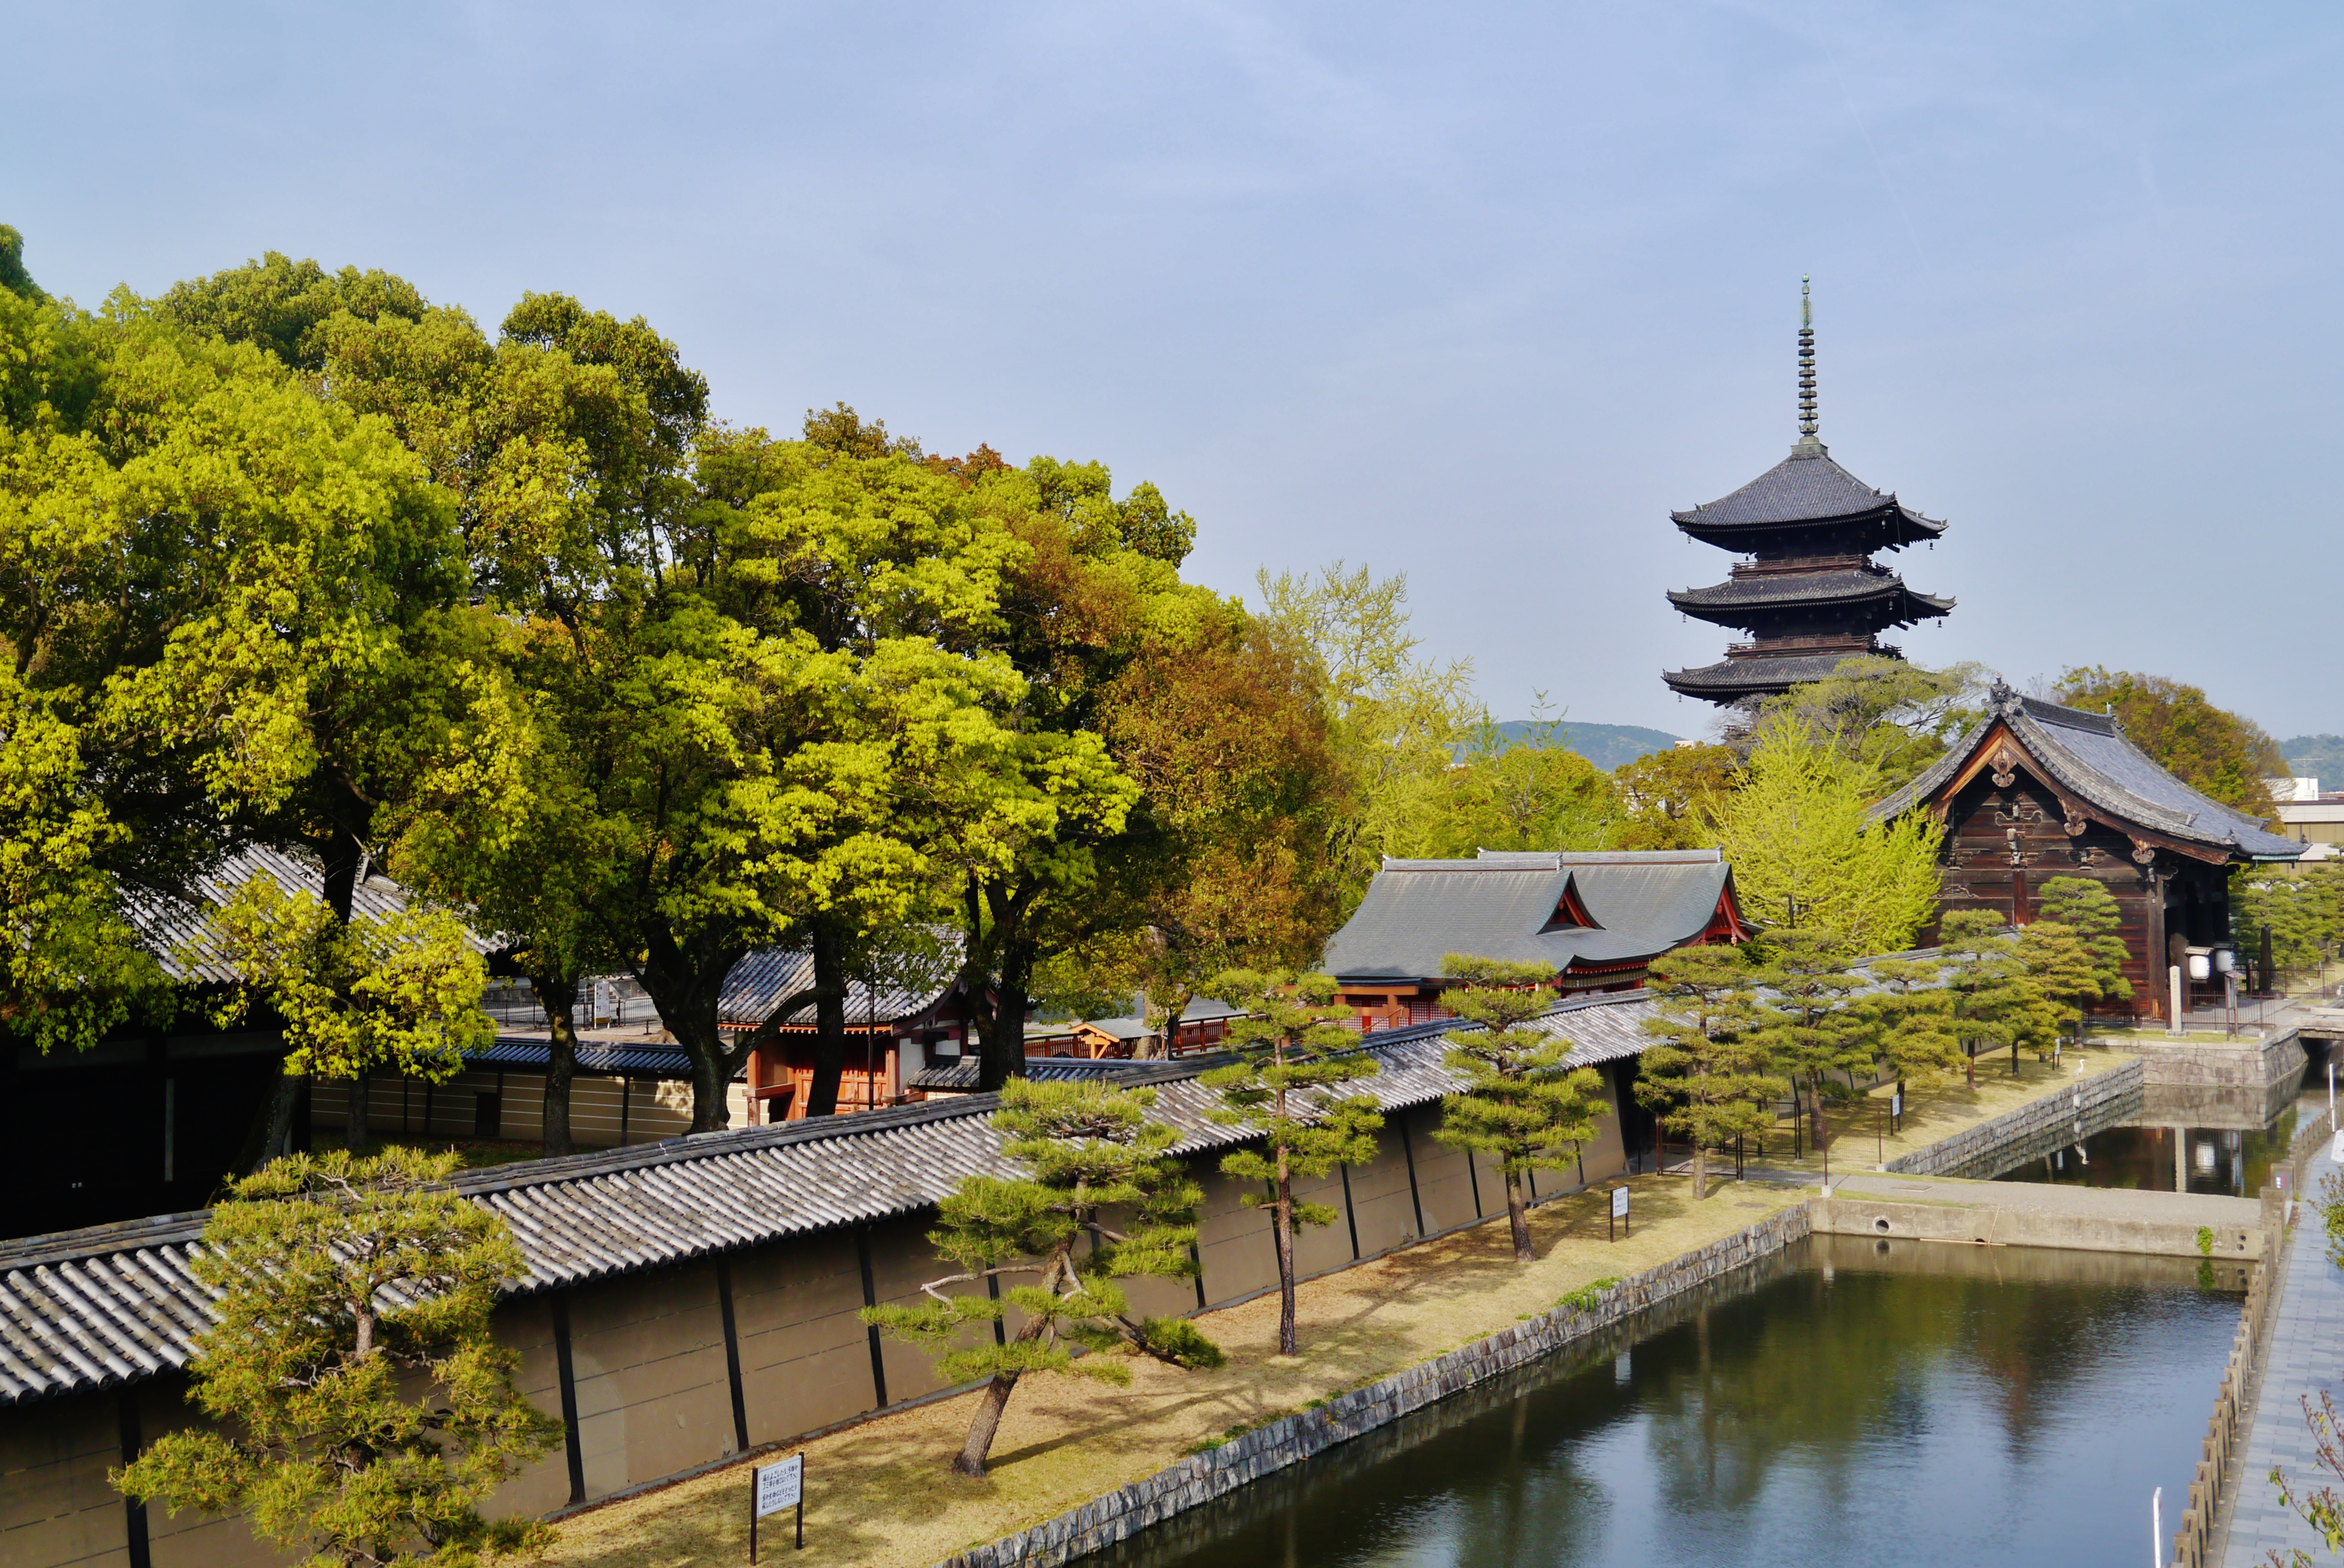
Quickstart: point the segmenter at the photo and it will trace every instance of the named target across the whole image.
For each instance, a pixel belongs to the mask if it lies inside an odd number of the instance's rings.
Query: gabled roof
[[[1694,537],[1740,549],[1746,535],[1789,528],[1873,523],[1878,533],[1871,548],[1893,548],[1941,537],[1946,525],[1904,508],[1894,494],[1869,488],[1830,458],[1821,441],[1800,441],[1789,457],[1752,481],[1716,501],[1671,514],[1681,529]]]
[[[1887,819],[1922,804],[1934,804],[1975,774],[1982,755],[2005,734],[2032,760],[2046,782],[2085,813],[2117,829],[2139,829],[2187,844],[2224,851],[2231,858],[2244,860],[2293,860],[2305,846],[2267,830],[2260,822],[2204,795],[2155,763],[2128,740],[2115,719],[2025,697],[1997,683],[1989,714],[1912,783],[1872,809],[1875,819]]]
[[[1884,571],[1850,569],[1811,572],[1783,572],[1737,579],[1711,586],[1668,592],[1669,601],[1687,615],[1731,626],[1744,625],[1751,612],[1768,612],[1807,608],[1849,610],[1873,605],[1874,626],[1908,625],[1918,620],[1946,615],[1955,604],[1954,599],[1935,597],[1908,589],[1899,575]]]
[[[999,1097],[976,1093],[900,1108],[673,1138],[661,1143],[464,1172],[453,1188],[510,1223],[525,1264],[518,1292],[565,1287],[930,1209],[969,1174],[1003,1170],[1002,1134],[989,1123]],[[213,1325],[212,1296],[188,1269],[208,1214],[197,1211],[0,1242],[0,1407],[136,1381],[188,1362],[197,1338]],[[1444,1034],[1478,1027],[1460,1019],[1371,1037],[1364,1045],[1381,1070],[1343,1087],[1391,1111],[1430,1103],[1463,1087],[1444,1064]],[[1214,1119],[1222,1098],[1194,1081],[1215,1059],[1197,1057],[1172,1062],[1118,1063],[1114,1081],[1158,1087],[1153,1118],[1179,1131],[1176,1153],[1203,1153],[1242,1144],[1251,1135]],[[1641,991],[1564,1003],[1539,1022],[1582,1044],[1566,1060],[1581,1066],[1643,1049],[1641,1022],[1654,1004]]]
[[[1719,851],[1686,851],[1510,854],[1483,851],[1476,860],[1387,860],[1352,917],[1328,943],[1321,967],[1345,982],[1425,980],[1440,977],[1446,956],[1452,953],[1551,965],[1555,973],[1643,961],[1697,937],[1731,897],[1731,875]],[[1588,926],[1555,917],[1572,902],[1596,923]]]

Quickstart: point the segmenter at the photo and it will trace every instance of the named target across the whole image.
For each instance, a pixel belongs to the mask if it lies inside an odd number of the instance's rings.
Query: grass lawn
[[[1224,1369],[1193,1373],[1136,1361],[1132,1386],[1118,1390],[1075,1378],[1030,1378],[1012,1399],[984,1482],[949,1472],[975,1398],[972,1393],[877,1419],[803,1445],[808,1452],[807,1550],[791,1562],[925,1568],[955,1551],[1023,1529],[1167,1465],[1203,1445],[1393,1373],[1551,1307],[1564,1293],[1657,1265],[1799,1200],[1805,1188],[1732,1182],[1730,1168],[1699,1205],[1683,1176],[1634,1178],[1635,1232],[1628,1241],[1605,1241],[1603,1189],[1554,1200],[1531,1212],[1537,1261],[1514,1264],[1503,1218],[1302,1285],[1299,1297],[1303,1354],[1276,1356],[1276,1295],[1202,1315],[1198,1324],[1229,1353]],[[574,1568],[664,1568],[736,1563],[746,1558],[745,1472],[739,1464],[568,1518],[547,1561]],[[1937,1139],[2090,1074],[2129,1059],[2118,1052],[2069,1053],[2061,1066],[1982,1064],[1975,1091],[1955,1083],[1910,1094],[1904,1134],[1887,1140],[1887,1158]],[[1834,1169],[1868,1169],[1876,1160],[1870,1104],[1834,1108]],[[1766,1163],[1788,1166],[1787,1138]]]

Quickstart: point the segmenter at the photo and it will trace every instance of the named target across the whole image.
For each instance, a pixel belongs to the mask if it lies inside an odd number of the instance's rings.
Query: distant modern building
[[[1901,649],[1880,642],[1880,632],[1948,614],[1955,602],[1910,590],[1897,573],[1871,561],[1873,552],[1937,540],[1946,526],[1904,507],[1894,493],[1873,490],[1838,465],[1820,440],[1811,312],[1803,287],[1799,356],[1800,438],[1783,461],[1723,499],[1671,515],[1687,537],[1741,555],[1723,583],[1670,592],[1669,601],[1685,615],[1747,632],[1751,640],[1729,645],[1724,660],[1706,666],[1664,673],[1663,679],[1678,693],[1727,705],[1773,694],[1828,674],[1845,658],[1868,654],[1902,658]]]
[[[1350,920],[1329,941],[1320,967],[1337,979],[1339,1000],[1369,1032],[1449,1017],[1438,997],[1453,982],[1442,974],[1450,953],[1549,966],[1554,987],[1563,994],[1631,990],[1642,986],[1652,959],[1680,946],[1746,937],[1727,865],[1718,849],[1703,850],[1503,853],[1484,850],[1473,860],[1386,860]]]
[[[1924,809],[1944,823],[1942,910],[1986,909],[2021,925],[2033,920],[2042,883],[2055,876],[2082,876],[2101,882],[2119,905],[2134,1013],[2167,1017],[2167,966],[2180,964],[2188,981],[2187,1007],[2217,999],[2222,987],[2210,950],[2229,940],[2228,872],[2236,865],[2296,860],[2304,845],[2269,832],[2261,822],[2204,796],[2155,763],[2127,739],[2117,719],[2026,698],[1997,682],[1987,715],[1915,781],[1873,809],[1881,821]]]
[[[2319,778],[2296,777],[2268,780],[2284,835],[2307,846],[2303,858],[2313,860],[2330,858],[2339,852],[2336,846],[2344,845],[2344,794],[2322,794]]]

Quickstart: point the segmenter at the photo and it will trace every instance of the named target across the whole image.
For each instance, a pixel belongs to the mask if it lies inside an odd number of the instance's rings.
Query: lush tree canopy
[[[2274,741],[2254,721],[2212,705],[2202,690],[2167,677],[2109,670],[2095,665],[2065,670],[2056,688],[2059,702],[2091,711],[2112,710],[2128,738],[2167,770],[2211,798],[2261,819],[2276,817],[2265,779],[2289,776],[2293,769]]]

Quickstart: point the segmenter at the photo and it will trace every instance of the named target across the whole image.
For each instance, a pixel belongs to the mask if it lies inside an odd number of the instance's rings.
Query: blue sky
[[[2334,671],[2344,443],[2338,440],[2343,12],[2299,5],[10,5],[0,76],[10,130],[0,201],[42,283],[93,305],[118,283],[146,293],[268,249],[393,269],[491,324],[528,288],[651,319],[709,376],[724,418],[791,430],[808,406],[842,400],[937,449],[1102,459],[1123,484],[1150,478],[1200,522],[1193,576],[1241,593],[1258,567],[1306,569],[1339,556],[1407,572],[1429,652],[1474,659],[1483,699],[1511,717],[1541,688],[1576,718],[1704,733],[1710,710],[1670,695],[1659,670],[1714,659],[1729,633],[1675,617],[1662,592],[1723,577],[1723,555],[1682,541],[1666,512],[1723,494],[1776,461],[1793,437],[1793,339],[1800,274],[1815,277],[1824,440],[1853,472],[1953,525],[1943,544],[1898,558],[1915,586],[1961,599],[1949,622],[1903,635],[1917,660],[1983,659],[2019,681],[2094,661],[2186,678],[2282,735],[2344,729]]]

